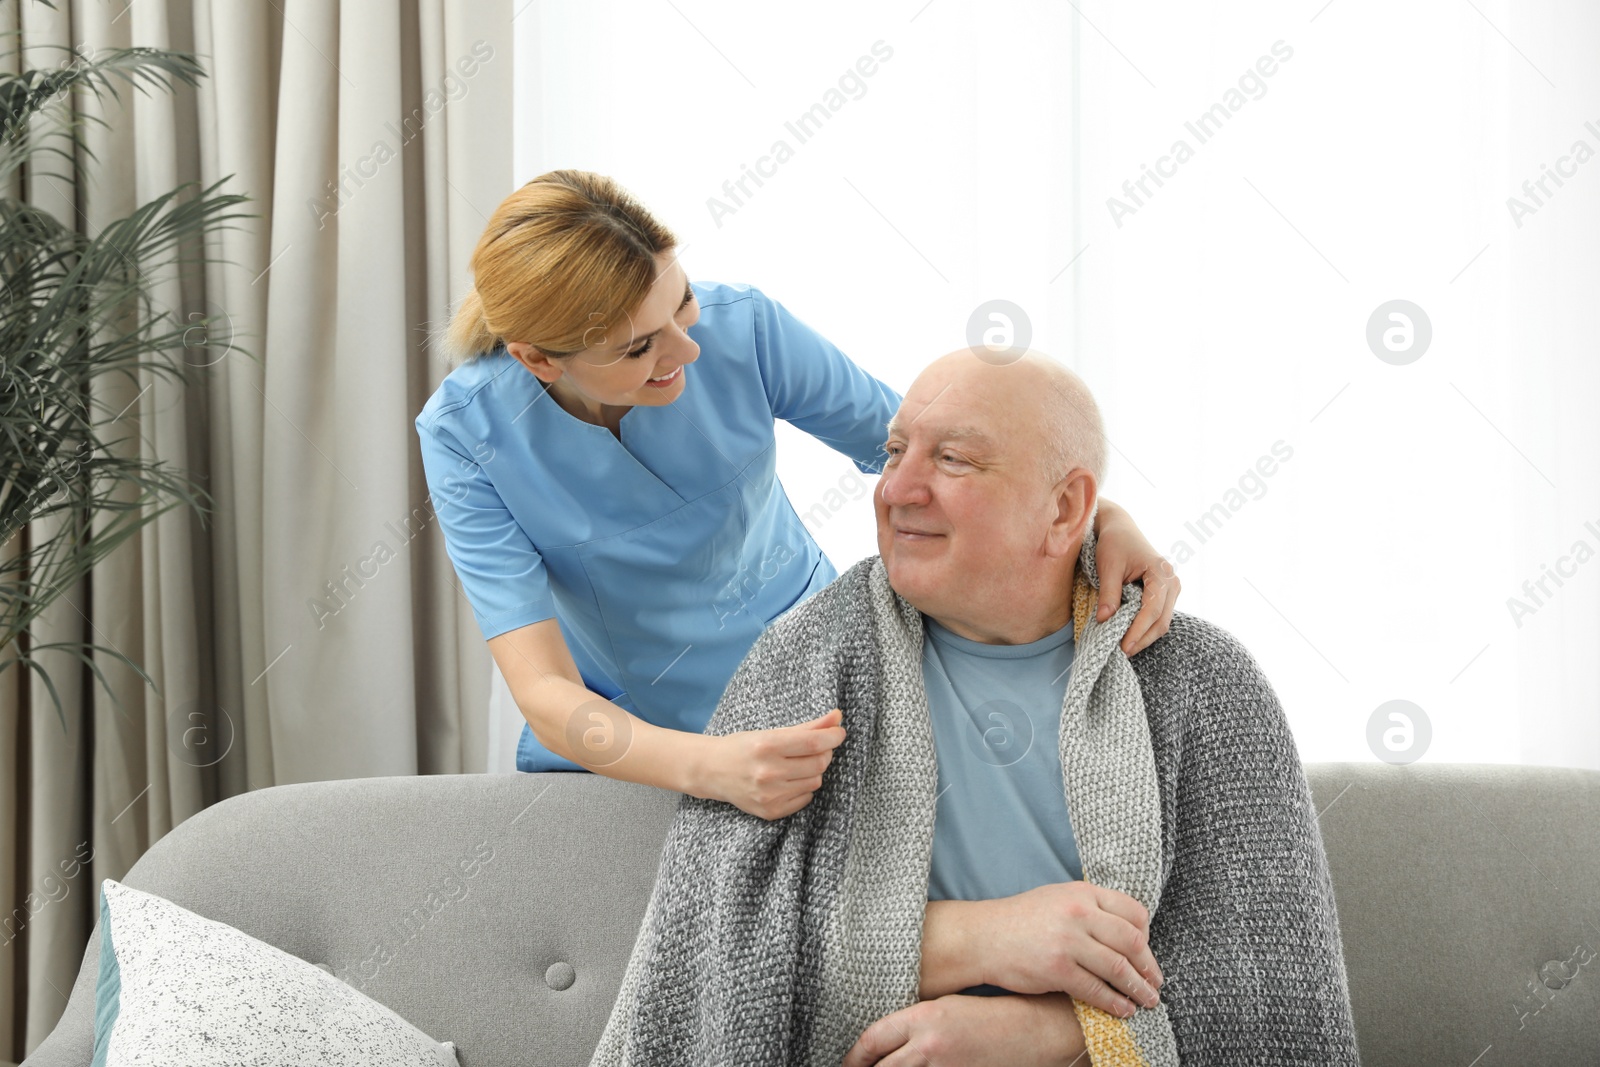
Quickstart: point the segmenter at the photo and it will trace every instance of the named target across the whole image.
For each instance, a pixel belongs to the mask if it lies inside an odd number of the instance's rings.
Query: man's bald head
[[[958,634],[980,642],[1019,643],[1036,639],[1069,623],[1075,563],[1098,500],[1097,485],[1105,469],[1104,437],[1098,408],[1080,378],[1048,358],[1032,351],[1006,364],[991,363],[969,348],[937,358],[913,381],[888,429],[887,460],[874,494],[880,555],[892,588],[918,609]]]
[[[999,415],[1007,429],[1019,431],[1035,444],[1041,474],[1051,485],[1077,466],[1091,471],[1098,486],[1104,481],[1107,463],[1104,427],[1099,408],[1086,383],[1074,372],[1045,354],[1030,349],[1010,363],[994,363],[971,348],[960,348],[935,359],[918,376],[906,394],[906,404],[889,424],[891,435],[911,418],[921,418],[924,406],[931,411],[958,398],[979,402]]]

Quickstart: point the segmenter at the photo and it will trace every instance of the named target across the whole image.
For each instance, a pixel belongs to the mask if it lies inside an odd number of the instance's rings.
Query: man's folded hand
[[[1149,914],[1142,904],[1126,894],[1080,880],[1049,884],[1012,896],[983,902],[972,918],[979,924],[978,944],[985,946],[980,969],[984,981],[1016,993],[1037,994],[1060,991],[1119,1017],[1131,1017],[1135,1004],[1153,1008],[1163,976],[1149,947]]]
[[[1070,997],[1061,992],[1041,995],[977,996],[952,994],[924,1001],[887,1015],[868,1027],[849,1051],[841,1067],[1066,1067],[1080,1060],[1086,1046]]]

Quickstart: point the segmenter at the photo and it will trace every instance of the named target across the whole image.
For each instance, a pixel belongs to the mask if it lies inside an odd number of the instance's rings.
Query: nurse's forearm
[[[564,678],[552,677],[535,684],[519,706],[539,742],[551,752],[605,776],[687,793],[694,778],[693,771],[707,738],[702,735],[660,727],[643,720],[583,686]]]
[[[511,630],[488,640],[488,646],[518,707],[537,740],[551,752],[599,774],[685,793],[692,780],[708,738],[658,727],[643,720],[587,688],[554,617]]]
[[[1107,498],[1100,497],[1097,502],[1094,521],[1094,528],[1097,535],[1103,534],[1107,520],[1114,522],[1124,520],[1131,522],[1131,514]]]

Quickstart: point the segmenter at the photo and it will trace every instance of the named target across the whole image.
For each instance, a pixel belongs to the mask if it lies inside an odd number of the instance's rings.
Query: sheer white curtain
[[[1592,424],[1594,305],[1600,165],[1559,164],[1573,174],[1518,228],[1505,201],[1584,140],[1600,149],[1595,66],[1584,59],[1598,16],[1484,2],[1406,12],[1341,0],[1325,5],[1063,5],[1036,0],[809,4],[803,16],[709,0],[607,0],[587,5],[540,5],[518,21],[517,179],[572,165],[621,179],[680,233],[691,276],[760,285],[901,391],[930,358],[965,343],[975,310],[994,299],[1021,309],[1035,345],[1083,372],[1102,401],[1114,449],[1106,490],[1178,564],[1186,585],[1180,606],[1238,633],[1274,680],[1306,760],[1383,758],[1600,765],[1600,567],[1575,563],[1575,541],[1600,549],[1600,450]],[[841,457],[781,424],[780,478],[840,569],[875,550],[869,486]],[[1368,319],[1393,299],[1421,307],[1433,334],[1420,358],[1368,347]],[[520,718],[499,680],[490,768],[507,769]],[[1546,566],[1572,573],[1534,604],[1521,587]],[[1403,722],[1374,714],[1391,700],[1409,701],[1410,752]],[[1510,596],[1535,608],[1512,619]]]
[[[1390,700],[1417,705],[1413,756],[1435,761],[1600,766],[1600,566],[1582,562],[1600,549],[1600,448],[1592,413],[1600,392],[1594,359],[1600,267],[1600,163],[1577,163],[1600,148],[1600,73],[1592,61],[1600,13],[1538,3],[1384,7],[1318,0],[1304,5],[1167,5],[1161,18],[1105,4],[1085,9],[1079,69],[1081,258],[1071,272],[1078,303],[1075,360],[1106,402],[1120,456],[1109,487],[1163,547],[1188,545],[1183,606],[1239,633],[1273,678],[1308,759],[1372,759],[1371,717]],[[1432,327],[1429,345],[1381,358],[1368,341],[1368,320],[1395,299],[1416,304]],[[1545,184],[1538,207],[1521,186],[1549,168],[1568,175]],[[1163,157],[1170,176],[1136,185]],[[1536,211],[1507,207],[1513,195]]]

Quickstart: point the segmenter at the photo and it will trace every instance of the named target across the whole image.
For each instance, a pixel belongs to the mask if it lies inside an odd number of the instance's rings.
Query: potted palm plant
[[[140,528],[174,507],[194,507],[204,522],[212,500],[188,473],[117,444],[131,437],[123,412],[106,410],[93,385],[101,376],[170,377],[187,385],[195,378],[195,345],[213,319],[159,305],[156,284],[201,263],[208,235],[247,215],[235,210],[247,197],[217,192],[222,183],[183,185],[89,234],[25,199],[42,175],[70,177],[80,189],[97,164],[82,135],[87,124],[105,121],[73,109],[72,98],[114,99],[121,89],[174,91],[180,83],[193,87],[205,74],[194,55],[150,48],[73,50],[53,66],[0,74],[0,254],[0,681],[14,667],[42,681],[65,728],[61,698],[40,653],[53,648],[87,665],[120,708],[95,653],[116,657],[151,682],[140,666],[116,649],[92,642],[31,643],[29,624]]]

